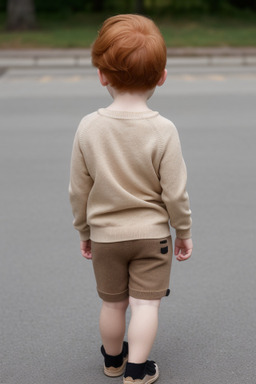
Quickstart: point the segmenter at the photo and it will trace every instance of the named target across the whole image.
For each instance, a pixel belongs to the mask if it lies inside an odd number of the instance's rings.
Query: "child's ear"
[[[165,68],[158,83],[157,84],[158,86],[162,86],[164,83],[167,77],[167,71]]]
[[[107,86],[109,83],[105,75],[98,69],[97,71],[100,82],[102,86]]]

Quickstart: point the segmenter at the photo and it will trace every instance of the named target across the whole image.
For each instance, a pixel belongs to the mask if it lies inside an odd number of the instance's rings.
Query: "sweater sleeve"
[[[87,169],[79,141],[79,128],[75,136],[73,146],[71,161],[70,175],[69,192],[70,201],[74,218],[73,224],[75,229],[79,231],[81,241],[87,241],[90,237],[90,229],[87,223],[87,202],[89,194],[93,184],[93,180],[91,178]]]
[[[176,231],[176,237],[183,239],[191,238],[191,232],[190,230],[192,222],[191,217],[191,213],[188,194],[186,190],[187,174],[186,166],[183,158],[178,133],[175,127],[173,125],[173,130],[164,141],[164,151],[160,165],[160,181],[162,189],[162,199],[167,209],[170,219],[170,224]]]

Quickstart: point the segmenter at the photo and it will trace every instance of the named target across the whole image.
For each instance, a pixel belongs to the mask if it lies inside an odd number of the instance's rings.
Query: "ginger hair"
[[[111,86],[121,91],[145,91],[154,88],[160,80],[166,65],[166,46],[163,37],[158,28],[152,20],[144,16],[128,14],[109,17],[103,24],[94,43],[93,43],[91,52],[93,65],[99,69],[107,78]]]

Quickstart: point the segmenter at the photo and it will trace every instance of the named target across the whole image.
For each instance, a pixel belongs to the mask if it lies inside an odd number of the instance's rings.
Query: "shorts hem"
[[[134,298],[138,299],[151,300],[155,300],[160,299],[164,297],[169,295],[170,291],[167,287],[166,289],[158,291],[138,291],[133,289],[129,289],[129,295]]]
[[[104,292],[97,290],[98,292],[99,297],[103,300],[109,302],[119,302],[124,300],[128,298],[129,296],[128,290],[126,290],[120,293],[114,294]]]

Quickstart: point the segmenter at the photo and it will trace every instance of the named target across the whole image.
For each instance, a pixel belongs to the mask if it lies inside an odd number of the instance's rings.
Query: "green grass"
[[[256,15],[251,15],[250,17],[236,18],[200,16],[171,18],[171,17],[154,18],[163,33],[166,43],[168,47],[184,47],[188,46],[192,47],[217,46],[256,46]],[[37,30],[27,32],[7,32],[4,27],[4,15],[0,15],[0,49],[23,48],[82,48],[89,47],[97,35],[97,31],[107,15],[90,15],[74,15],[73,16],[61,15],[49,17],[39,17]]]
[[[171,23],[164,22],[160,24],[160,27],[165,39],[167,46],[180,47],[188,46],[195,47],[199,47],[230,46],[235,47],[256,46],[256,22],[253,23],[229,20],[220,20],[208,17],[201,20],[195,20],[193,21],[189,20]]]

